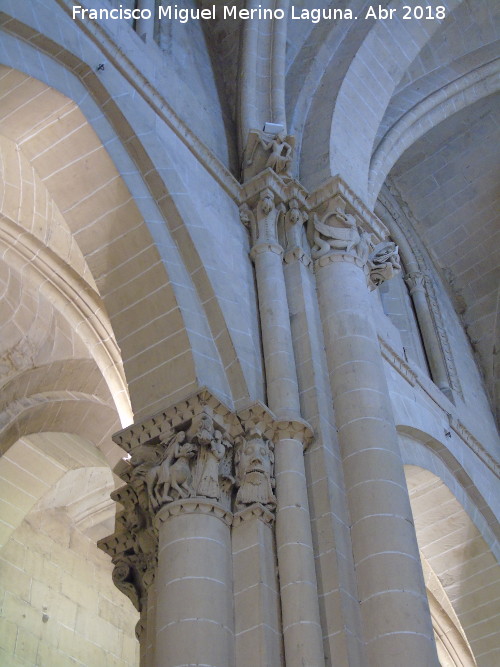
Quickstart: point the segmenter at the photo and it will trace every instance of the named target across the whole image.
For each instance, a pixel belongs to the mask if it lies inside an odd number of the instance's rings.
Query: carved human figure
[[[162,505],[175,499],[170,495],[172,489],[176,492],[179,498],[184,498],[194,495],[194,490],[191,484],[192,478],[190,460],[196,455],[197,450],[194,444],[186,440],[186,435],[185,431],[179,431],[171,440],[168,445],[165,459],[158,465],[150,469],[146,475],[146,482],[152,508],[156,510]]]
[[[259,503],[269,508],[273,508],[276,504],[276,499],[273,490],[275,484],[273,475],[274,461],[273,444],[259,432],[255,430],[249,433],[246,438],[238,438],[235,458],[236,472],[236,481],[238,488],[235,504],[238,510],[255,503]]]
[[[225,441],[223,439],[221,431],[215,429],[213,437],[206,448],[204,465],[197,491],[197,495],[204,496],[210,498],[218,499],[220,495],[219,476],[219,465],[225,455],[226,451]]]
[[[291,168],[293,148],[286,140],[286,136],[284,132],[280,132],[272,139],[269,142],[262,138],[259,140],[265,151],[272,151],[266,163],[266,167],[271,167],[277,174],[284,174],[288,176]]]
[[[300,211],[298,199],[292,198],[289,203],[289,209],[286,213],[285,220],[286,247],[290,250],[294,248],[302,246],[302,240],[303,226],[308,218],[306,211]]]

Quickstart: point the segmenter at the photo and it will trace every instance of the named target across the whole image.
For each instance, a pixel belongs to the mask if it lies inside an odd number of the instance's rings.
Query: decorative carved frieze
[[[234,514],[232,524],[233,526],[237,526],[246,521],[257,519],[268,525],[273,523],[275,517],[273,512],[259,504],[253,504]]]
[[[157,529],[171,517],[175,517],[185,514],[199,514],[212,515],[220,519],[229,526],[232,525],[233,514],[228,510],[216,502],[201,498],[189,498],[175,501],[162,507],[160,511],[156,514],[154,522]]]

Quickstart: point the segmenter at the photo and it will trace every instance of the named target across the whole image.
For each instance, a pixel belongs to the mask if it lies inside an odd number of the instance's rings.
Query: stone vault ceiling
[[[425,135],[406,151],[391,172],[391,177],[402,198],[409,206],[417,222],[420,234],[451,287],[458,310],[462,313],[467,332],[479,359],[492,400],[495,395],[496,358],[498,353],[498,299],[500,279],[500,189],[500,167],[498,158],[500,105],[499,95],[488,97],[453,115]]]

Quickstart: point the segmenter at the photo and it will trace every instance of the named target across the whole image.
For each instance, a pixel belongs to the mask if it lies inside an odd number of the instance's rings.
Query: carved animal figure
[[[146,476],[146,482],[152,507],[157,509],[167,502],[174,500],[170,493],[172,489],[177,493],[179,498],[184,498],[194,495],[194,490],[191,485],[192,477],[190,461],[196,454],[196,446],[190,442],[185,442],[186,436],[184,432],[180,432],[171,443],[167,449],[167,454],[163,462],[149,470]]]
[[[360,242],[360,236],[356,224],[356,220],[354,216],[350,214],[345,214],[341,209],[337,209],[333,215],[329,215],[326,222],[320,222],[316,215],[314,221],[314,244],[312,251],[313,258],[316,259],[332,252],[332,250],[344,250],[350,253],[356,245]],[[337,218],[347,225],[347,227],[333,226],[327,222],[330,218]]]

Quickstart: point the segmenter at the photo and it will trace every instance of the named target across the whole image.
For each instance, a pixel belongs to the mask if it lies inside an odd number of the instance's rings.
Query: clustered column
[[[136,630],[141,647],[141,667],[177,667],[202,664],[208,667],[262,667],[282,664],[281,631],[273,527],[276,504],[274,470],[274,433],[277,427],[274,417],[264,406],[256,405],[237,416],[206,390],[201,390],[182,402],[117,434],[114,439],[129,455],[118,472],[126,484],[112,495],[125,508],[117,515],[115,533],[101,541],[98,546],[111,555],[114,564],[113,579],[118,588],[128,596],[141,614]]]
[[[283,632],[286,664],[290,667],[306,665],[313,667],[324,665],[324,660],[315,567],[303,453],[305,445],[312,435],[310,428],[300,417],[300,405],[282,260],[283,251],[277,239],[277,219],[282,211],[275,201],[279,196],[272,186],[280,187],[272,172],[264,173],[264,177],[269,176],[269,182],[241,208],[241,219],[250,226],[252,238],[251,255],[255,263],[265,367],[268,406],[278,418],[275,454],[277,512],[276,510],[276,537],[281,599]]]
[[[369,285],[373,288],[399,270],[396,246],[389,242],[374,243],[372,235],[358,226],[360,218],[347,211],[346,200],[324,190],[309,200],[314,214],[314,244],[312,248],[332,391],[351,519],[351,534],[368,662],[373,667],[404,667],[438,664],[410,505],[377,335],[370,314]]]

